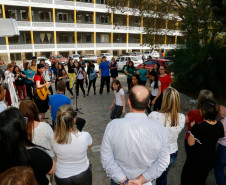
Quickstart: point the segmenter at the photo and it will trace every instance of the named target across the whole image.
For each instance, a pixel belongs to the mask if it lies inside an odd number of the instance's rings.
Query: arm
[[[46,174],[50,175],[54,174],[54,173],[56,169],[56,165],[55,160],[52,159],[52,163],[53,163],[51,170]]]
[[[20,75],[24,78],[26,78],[26,75],[21,72]]]
[[[116,182],[124,182],[126,178],[126,177],[122,170],[115,160],[114,157],[113,148],[112,150],[110,134],[111,133],[109,123],[106,129],[102,142],[101,147],[101,160],[103,167],[106,171],[106,174]]]
[[[195,139],[191,133],[188,138],[188,144],[189,146],[193,146],[195,143]]]
[[[101,69],[99,67],[99,76],[101,79]]]
[[[16,81],[20,75],[19,74],[16,74],[16,76],[14,78]]]
[[[51,84],[51,82],[47,82],[46,84],[42,84],[41,86],[40,81],[36,81],[36,88],[39,89],[45,87],[47,84],[47,87],[48,89]]]
[[[187,116],[186,115],[185,123],[186,125],[190,123],[189,117]]]
[[[2,85],[0,85],[0,101],[4,100],[4,89]]]
[[[153,99],[152,104],[155,104],[156,101],[161,94],[161,86],[162,85],[158,86],[158,92],[157,96]]]
[[[110,108],[111,112],[112,111],[116,101],[116,99],[115,97],[112,105]]]
[[[130,181],[131,183],[134,182],[134,184],[139,184],[141,185],[145,183],[153,180],[159,177],[165,170],[168,166],[170,161],[170,153],[169,149],[168,136],[165,130],[163,130],[162,142],[161,149],[159,153],[158,157],[155,161],[155,162],[150,165],[147,170],[136,179]]]
[[[49,104],[49,113],[51,113],[51,106]]]
[[[84,82],[86,82],[86,74],[84,71],[82,72],[84,77]]]
[[[121,95],[121,96],[123,103],[123,107],[122,114],[125,114],[125,99],[124,95]]]

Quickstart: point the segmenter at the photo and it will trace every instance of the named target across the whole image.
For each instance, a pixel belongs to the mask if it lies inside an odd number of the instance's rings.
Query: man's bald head
[[[129,99],[131,103],[132,108],[136,110],[142,111],[146,109],[148,105],[150,98],[150,94],[149,90],[145,87],[140,85],[136,85],[138,86],[133,87],[130,92],[129,97]]]

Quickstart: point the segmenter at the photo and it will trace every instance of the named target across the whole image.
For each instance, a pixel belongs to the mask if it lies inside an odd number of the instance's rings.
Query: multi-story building
[[[129,14],[111,13],[107,7],[104,0],[69,0],[65,1],[61,0],[0,0],[1,5],[0,12],[0,18],[12,18],[17,20],[20,32],[19,36],[0,38],[0,56],[5,60],[20,60],[24,58],[30,59],[33,56],[47,56],[54,54],[61,54],[66,57],[70,54],[74,53],[85,54],[98,54],[102,52],[109,52],[116,56],[125,51],[142,51],[151,48],[145,42],[146,35],[143,28],[143,22],[145,18]],[[182,40],[182,35],[176,26],[179,22],[169,19],[163,19],[153,18],[153,25],[160,30],[154,37],[153,42],[155,48],[168,50],[175,48],[178,43]],[[120,19],[116,18],[120,15]]]

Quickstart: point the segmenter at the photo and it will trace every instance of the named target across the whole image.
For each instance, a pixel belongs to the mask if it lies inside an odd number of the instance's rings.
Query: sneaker
[[[89,96],[89,93],[86,95]]]
[[[72,95],[71,98],[72,100],[74,97],[74,95]]]
[[[96,95],[96,93],[93,94]]]

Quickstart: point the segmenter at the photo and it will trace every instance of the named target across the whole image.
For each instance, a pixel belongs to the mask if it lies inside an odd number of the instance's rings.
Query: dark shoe
[[[86,95],[89,96],[89,93]]]

